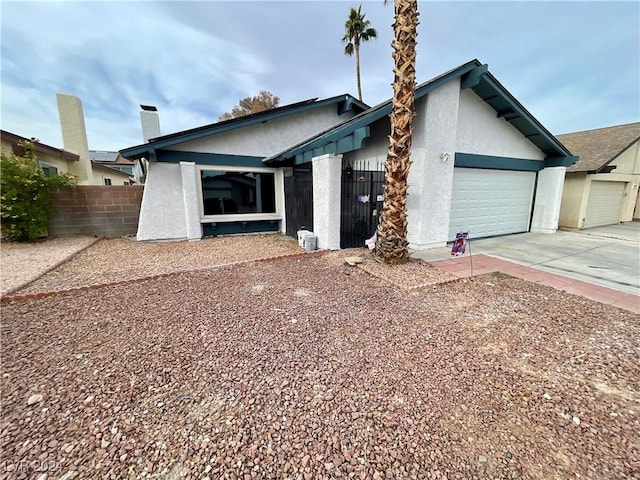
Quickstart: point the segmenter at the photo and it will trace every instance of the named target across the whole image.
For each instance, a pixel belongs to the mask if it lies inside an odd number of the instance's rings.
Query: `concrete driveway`
[[[527,233],[476,240],[471,239],[466,254],[484,254],[563,276],[580,280],[635,295],[640,295],[640,222],[629,222],[622,224],[588,229],[576,232],[558,231],[554,234]],[[411,256],[431,262],[450,258],[450,246],[424,251],[414,252]]]

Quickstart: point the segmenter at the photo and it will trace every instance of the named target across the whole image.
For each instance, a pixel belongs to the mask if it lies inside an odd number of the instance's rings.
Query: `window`
[[[46,178],[47,177],[52,177],[58,175],[58,170],[55,166],[47,165],[41,165],[41,168]]]
[[[201,179],[204,211],[204,215],[211,215],[276,213],[275,188],[275,177],[274,173],[231,171],[203,170],[201,174]]]
[[[110,178],[104,177],[104,186],[105,184],[107,186],[112,185],[112,180]]]
[[[110,167],[120,171],[129,175],[133,175],[133,167],[131,166],[125,166],[113,165],[109,165]]]

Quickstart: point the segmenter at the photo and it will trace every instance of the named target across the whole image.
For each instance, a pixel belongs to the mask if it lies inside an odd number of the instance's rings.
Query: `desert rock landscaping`
[[[399,479],[417,478],[468,479],[606,479],[637,478],[640,474],[640,318],[635,314],[498,273],[458,281],[430,266],[383,267],[366,256],[363,266],[351,267],[343,263],[344,251],[237,264],[221,257],[195,269],[158,278],[2,304],[1,419],[2,478],[136,478],[322,479],[326,478]],[[60,268],[47,274],[28,288],[63,289],[95,279],[90,271],[81,282],[77,261],[101,246],[100,241]],[[170,253],[157,262],[179,262]],[[196,244],[219,246],[213,239]],[[296,244],[281,251],[295,252]]]

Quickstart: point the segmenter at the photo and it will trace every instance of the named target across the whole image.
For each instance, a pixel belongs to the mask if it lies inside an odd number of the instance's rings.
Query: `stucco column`
[[[408,178],[409,188],[407,201],[408,227],[407,235],[410,248],[421,249],[443,246],[447,243],[451,202],[460,90],[459,80],[456,79],[429,93],[427,97],[419,100],[416,105],[417,113],[411,151],[411,165]]]
[[[180,166],[182,183],[182,191],[184,202],[186,231],[188,240],[200,240],[202,237],[202,226],[200,220],[199,202],[200,204],[198,184],[198,171],[194,162],[180,162]]]
[[[318,237],[317,248],[335,250],[340,249],[340,223],[342,155],[327,154],[312,159],[313,167],[313,232]]]
[[[531,231],[541,233],[555,233],[558,227],[558,222],[560,214],[560,210],[566,167],[551,167],[545,168],[538,172],[538,176],[532,220]]]

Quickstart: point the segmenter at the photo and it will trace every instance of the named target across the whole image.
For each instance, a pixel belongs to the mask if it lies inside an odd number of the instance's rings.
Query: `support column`
[[[547,167],[538,172],[538,176],[532,220],[531,228],[531,232],[546,233],[555,233],[558,227],[558,222],[560,214],[560,210],[566,167]]]
[[[189,240],[200,240],[202,237],[202,225],[200,219],[199,200],[198,177],[198,172],[194,162],[180,162],[180,166],[182,183],[182,190],[184,202],[185,214],[186,233]]]
[[[318,248],[335,250],[340,249],[340,223],[342,155],[327,154],[312,159],[313,167],[313,231],[318,239]]]

